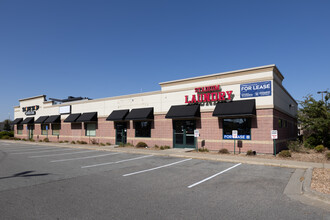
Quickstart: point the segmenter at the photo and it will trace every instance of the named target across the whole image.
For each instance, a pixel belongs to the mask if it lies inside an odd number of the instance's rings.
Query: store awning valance
[[[124,118],[128,115],[129,111],[130,110],[126,109],[124,110],[115,110],[108,116],[106,120],[109,121],[121,121],[126,119]]]
[[[38,118],[35,122],[37,124],[41,124],[45,122],[48,118],[50,116],[42,116]]]
[[[23,120],[23,118],[17,118],[10,124],[14,124],[12,125],[16,124],[20,124]]]
[[[255,99],[250,99],[252,100],[247,100],[228,102],[218,103],[215,108],[214,113],[213,111],[213,116],[220,117],[232,117],[241,116],[248,117],[255,116],[256,114],[256,110]]]
[[[34,122],[34,117],[28,117],[24,119],[22,123],[23,124],[33,124]]]
[[[165,117],[166,118],[180,119],[181,118],[196,118],[200,117],[200,105],[178,105],[176,106],[171,106],[170,110],[167,113]]]
[[[63,121],[66,122],[72,122],[70,123],[75,122],[76,122],[76,120],[82,115],[79,113],[74,113],[76,114],[71,114]]]
[[[88,113],[84,113],[75,121],[78,122],[96,122],[97,120],[97,112],[90,112]]]
[[[126,120],[143,120],[152,119],[154,118],[153,111],[153,107],[149,108],[144,108],[136,109],[132,109],[126,117]]]
[[[49,116],[48,119],[46,119],[44,123],[60,123],[61,122],[60,117],[60,115],[51,115],[53,116]]]

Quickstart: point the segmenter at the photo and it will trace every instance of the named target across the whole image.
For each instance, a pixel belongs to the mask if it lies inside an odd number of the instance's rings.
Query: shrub
[[[246,153],[247,156],[252,156],[256,155],[256,151],[248,150]]]
[[[39,142],[42,142],[42,140],[39,140]]]
[[[6,135],[4,135],[0,138],[3,139],[10,139],[10,136]]]
[[[87,142],[85,141],[80,141],[80,144],[87,144]]]
[[[107,146],[103,143],[100,143],[100,146]]]
[[[95,145],[95,144],[99,144],[98,143],[96,139],[92,139],[91,142],[91,143]]]
[[[210,151],[206,148],[199,148],[198,151],[201,152],[208,152]]]
[[[44,138],[43,141],[44,142],[49,142],[49,139],[48,138]]]
[[[31,142],[35,142],[35,140],[31,138],[31,139],[28,140]]]
[[[71,144],[76,144],[76,142],[75,141],[71,141]]]
[[[67,140],[65,140],[64,143],[69,143],[69,141]]]
[[[21,140],[21,138],[18,138],[14,137],[14,140]]]
[[[293,152],[301,152],[302,148],[302,146],[299,141],[292,141],[288,142],[288,149]]]
[[[138,148],[143,148],[147,147],[147,144],[143,142],[139,142],[136,146]]]
[[[107,142],[106,145],[110,146],[112,144],[109,142]]]
[[[330,152],[326,153],[326,156],[327,160],[330,160]]]
[[[220,149],[218,153],[223,154],[229,154],[229,153],[228,149],[224,148]]]
[[[28,140],[24,138],[21,140],[26,141]]]
[[[0,134],[0,138],[3,139],[5,139],[1,137],[5,136],[14,137],[14,132],[12,131],[1,131]]]
[[[321,153],[325,151],[325,147],[323,145],[319,145],[314,148],[314,149],[317,153]]]
[[[289,150],[282,150],[279,154],[280,157],[291,157],[291,154]]]
[[[159,147],[160,146],[156,145],[153,147],[158,149]]]
[[[65,143],[63,141],[59,141],[59,143]]]
[[[79,140],[78,139],[77,144],[81,144],[81,141]]]
[[[170,146],[164,145],[166,146],[160,146],[160,150],[170,149]]]

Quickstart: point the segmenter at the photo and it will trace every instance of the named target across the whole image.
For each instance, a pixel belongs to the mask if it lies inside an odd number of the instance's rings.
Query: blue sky
[[[0,78],[1,82],[0,121],[13,116],[13,107],[19,104],[18,99],[44,94],[49,98],[65,98],[70,95],[97,98],[160,90],[160,82],[271,64],[275,64],[285,77],[283,84],[295,99],[301,100],[306,94],[314,94],[318,100],[322,97],[315,92],[328,89],[330,80],[330,0],[306,1],[264,1],[234,1],[177,0],[169,1],[161,0],[117,1],[85,0],[0,0]]]

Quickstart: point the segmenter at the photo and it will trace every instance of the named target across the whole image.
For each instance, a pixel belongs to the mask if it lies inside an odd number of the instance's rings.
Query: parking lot
[[[283,192],[292,174],[294,169],[200,160],[189,158],[165,157],[150,155],[133,154],[110,151],[93,150],[72,148],[65,145],[51,146],[33,145],[20,142],[0,142],[0,207],[1,219],[329,219],[329,213],[315,207],[305,205],[286,196]]]

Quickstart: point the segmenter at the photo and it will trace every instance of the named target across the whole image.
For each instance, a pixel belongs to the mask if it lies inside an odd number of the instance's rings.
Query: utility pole
[[[322,101],[324,101],[323,96],[324,93],[327,93],[327,91],[318,91],[317,94],[320,94],[321,92],[322,96]]]

